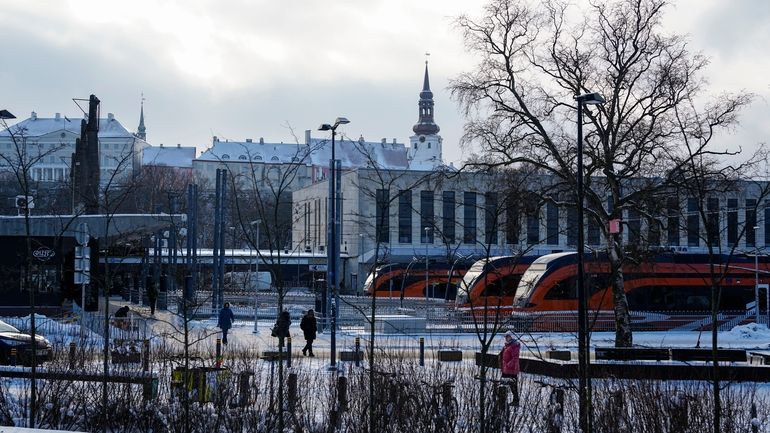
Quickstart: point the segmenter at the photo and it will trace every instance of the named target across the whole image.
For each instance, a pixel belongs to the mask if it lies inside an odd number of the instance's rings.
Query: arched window
[[[271,161],[277,162],[278,160],[279,162],[279,158],[277,156],[273,156],[271,159]]]
[[[241,160],[247,160],[247,157],[244,155],[239,155],[238,159]]]
[[[223,154],[222,157],[223,160],[228,160],[230,159],[230,155],[228,154]]]
[[[256,155],[254,158],[254,160],[261,161],[263,160],[263,157],[260,155]]]

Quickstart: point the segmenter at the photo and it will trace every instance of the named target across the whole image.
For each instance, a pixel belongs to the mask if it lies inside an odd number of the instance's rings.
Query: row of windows
[[[577,211],[573,208],[561,209],[554,203],[546,203],[543,209],[527,209],[525,200],[507,204],[507,209],[500,209],[497,192],[484,193],[484,243],[497,245],[499,232],[504,231],[507,244],[519,244],[522,216],[525,221],[524,231],[526,243],[532,245],[543,243],[550,245],[560,245],[559,235],[564,231],[567,245],[577,245]],[[646,231],[643,231],[643,216],[637,211],[628,211],[624,229],[631,244],[638,244],[643,238],[651,245],[668,245],[679,246],[684,232],[688,246],[696,247],[705,245],[706,240],[716,243],[718,237],[723,236],[720,218],[721,209],[717,198],[708,198],[706,208],[707,227],[702,227],[697,201],[691,198],[687,202],[687,215],[682,218],[678,199],[672,198],[666,204],[666,217],[659,219],[644,219]],[[441,197],[442,214],[440,224],[435,221],[435,200],[433,191],[425,190],[420,192],[420,243],[433,243],[436,235],[449,244],[456,242],[457,208],[462,206],[462,243],[473,244],[478,241],[478,192],[463,192],[461,204],[457,202],[455,191],[443,191]],[[739,222],[738,199],[727,199],[726,236],[728,244],[733,245],[739,240],[739,231],[745,227],[743,240],[748,248],[756,246],[757,215],[755,210],[757,203],[756,199],[746,199],[745,204],[745,226]],[[413,196],[411,190],[401,190],[398,194],[398,243],[413,243]],[[389,243],[390,224],[389,220],[390,192],[381,188],[376,195],[376,224],[377,242]],[[591,245],[601,245],[601,228],[593,219],[589,219],[586,228],[586,244]],[[770,244],[770,200],[764,207],[764,244]],[[562,217],[566,219],[566,228],[562,227]],[[685,224],[683,232],[681,225],[682,220]],[[434,228],[442,232],[434,234]]]

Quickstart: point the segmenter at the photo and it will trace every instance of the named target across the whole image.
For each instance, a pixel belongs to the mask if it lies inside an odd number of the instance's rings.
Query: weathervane
[[[425,52],[425,62],[427,66],[428,62],[428,58],[430,55],[430,53],[429,52]]]

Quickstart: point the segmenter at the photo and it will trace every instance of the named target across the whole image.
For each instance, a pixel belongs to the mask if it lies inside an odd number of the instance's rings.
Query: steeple
[[[414,133],[418,135],[434,135],[438,133],[440,129],[435,123],[433,111],[434,107],[433,94],[430,90],[428,68],[428,62],[426,59],[425,63],[425,67],[423,88],[420,94],[420,99],[418,104],[419,108],[419,119],[417,124],[413,128]]]
[[[142,93],[142,95],[140,112],[140,116],[139,127],[138,125],[136,136],[142,140],[146,140],[146,128],[144,122],[143,106],[144,98]]]

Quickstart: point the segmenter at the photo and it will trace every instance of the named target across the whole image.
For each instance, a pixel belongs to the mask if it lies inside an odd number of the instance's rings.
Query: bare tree
[[[705,97],[704,69],[708,62],[702,54],[690,52],[684,36],[662,34],[661,23],[666,0],[617,0],[610,2],[593,2],[576,22],[572,21],[571,10],[565,2],[550,0],[535,6],[521,0],[491,0],[479,21],[463,15],[456,21],[470,51],[478,55],[480,62],[473,71],[458,76],[450,85],[453,96],[461,105],[468,119],[464,141],[478,146],[487,157],[487,165],[512,165],[527,163],[555,176],[565,187],[574,191],[576,183],[574,132],[577,95],[598,92],[606,97],[607,103],[586,111],[585,164],[585,192],[588,217],[601,227],[611,261],[617,346],[629,346],[633,342],[628,307],[623,288],[622,264],[624,260],[623,242],[620,233],[609,233],[608,222],[633,209],[645,213],[639,206],[643,199],[660,193],[682,164],[710,150],[704,147],[691,156],[682,150],[682,137],[675,128],[677,111],[685,110],[714,120],[714,132],[737,124],[737,113],[750,102],[751,95],[744,93],[720,95],[717,103],[695,104]],[[628,186],[631,179],[637,180],[633,190]]]

